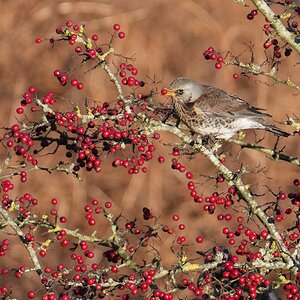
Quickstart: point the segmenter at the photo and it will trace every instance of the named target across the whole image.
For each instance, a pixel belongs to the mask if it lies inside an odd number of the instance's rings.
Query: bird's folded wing
[[[194,102],[194,109],[196,113],[200,111],[208,116],[233,117],[250,117],[256,118],[266,117],[271,116],[260,111],[264,109],[252,107],[245,101],[237,96],[231,95],[219,89],[212,87],[206,86],[204,90],[202,95]]]

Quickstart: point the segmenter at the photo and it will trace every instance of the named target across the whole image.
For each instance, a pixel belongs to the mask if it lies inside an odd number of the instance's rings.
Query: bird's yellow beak
[[[164,95],[168,96],[172,96],[172,97],[176,95],[176,94],[175,90],[171,89],[166,89],[167,93]]]

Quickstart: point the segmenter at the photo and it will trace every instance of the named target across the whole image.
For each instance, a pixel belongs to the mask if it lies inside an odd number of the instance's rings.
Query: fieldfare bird
[[[268,131],[280,136],[288,137],[289,134],[272,125],[265,123],[264,118],[273,116],[262,112],[263,109],[251,106],[241,98],[214,87],[206,85],[202,85],[190,79],[181,77],[176,79],[172,82],[167,90],[166,95],[172,96],[175,112],[180,122],[184,123],[192,132],[205,136],[211,136],[217,139],[229,139],[239,131],[247,129],[259,129]]]

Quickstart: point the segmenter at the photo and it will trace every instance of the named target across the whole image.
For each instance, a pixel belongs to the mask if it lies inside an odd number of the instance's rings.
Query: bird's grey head
[[[177,78],[172,82],[167,90],[167,95],[172,96],[174,101],[179,101],[183,103],[191,103],[193,102],[201,96],[202,92],[202,87],[196,82],[186,78],[181,77]]]

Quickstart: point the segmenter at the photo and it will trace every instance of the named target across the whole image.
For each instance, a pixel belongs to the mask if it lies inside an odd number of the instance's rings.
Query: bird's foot
[[[208,146],[211,142],[211,137],[208,135],[204,135],[206,136],[202,136],[202,143],[203,145]]]
[[[215,153],[221,148],[222,144],[221,145],[220,141],[217,141],[212,145],[211,150],[214,154]]]
[[[203,145],[211,149],[213,153],[216,153],[222,145],[220,141],[221,140],[216,139],[214,136],[210,135],[205,135],[203,136],[198,136],[197,141]]]

